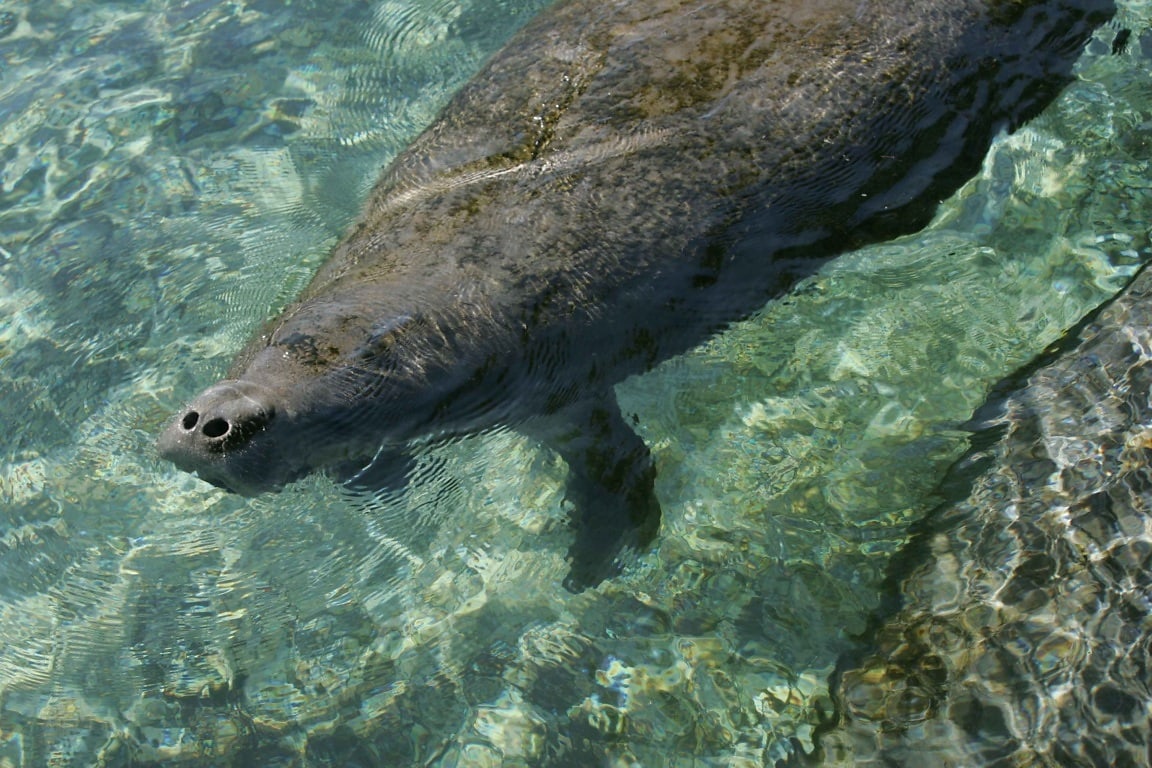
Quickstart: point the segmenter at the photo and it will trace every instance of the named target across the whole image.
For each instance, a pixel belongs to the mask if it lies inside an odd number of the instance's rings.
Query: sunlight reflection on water
[[[568,544],[560,462],[520,436],[502,432],[428,450],[410,494],[366,502],[318,478],[252,502],[226,496],[158,462],[151,444],[162,420],[223,367],[251,331],[303,287],[358,206],[381,164],[434,115],[439,104],[539,2],[277,4],[197,2],[87,5],[62,1],[22,8],[5,45],[0,213],[0,372],[5,382],[0,418],[6,438],[0,485],[0,760],[20,766],[168,761],[185,765],[383,764],[433,761],[577,764],[634,758],[653,764],[701,759],[758,764],[809,744],[828,708],[828,674],[881,599],[884,571],[913,522],[933,506],[938,479],[967,445],[961,427],[995,381],[1028,359],[1121,285],[1148,253],[1148,205],[1146,8],[1127,7],[1135,44],[1122,56],[1107,56],[1108,31],[1081,67],[1084,77],[1036,124],[999,142],[980,175],[948,203],[928,232],[846,256],[778,302],[699,349],[619,388],[621,403],[657,456],[664,523],[657,546],[600,589],[573,596],[560,588]]]

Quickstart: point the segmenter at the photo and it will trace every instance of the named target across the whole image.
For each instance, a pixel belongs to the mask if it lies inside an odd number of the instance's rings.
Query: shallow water
[[[936,486],[968,444],[963,425],[994,385],[1118,289],[1150,255],[1152,7],[1130,2],[1082,59],[1079,81],[1029,127],[996,143],[981,174],[949,201],[926,232],[842,257],[790,295],[701,348],[619,388],[620,400],[655,453],[664,520],[657,545],[600,589],[573,596],[560,587],[568,543],[559,460],[513,433],[487,435],[430,451],[404,497],[364,501],[319,478],[253,501],[232,498],[159,462],[151,444],[165,418],[220,373],[251,331],[301,289],[355,212],[381,165],[434,116],[439,105],[541,2],[142,2],[0,4],[0,432],[0,765],[211,765],[544,764],[757,765],[814,748],[813,729],[830,715],[829,674],[884,598],[884,572],[914,522],[941,501]],[[1110,52],[1120,26],[1133,30],[1122,53]]]

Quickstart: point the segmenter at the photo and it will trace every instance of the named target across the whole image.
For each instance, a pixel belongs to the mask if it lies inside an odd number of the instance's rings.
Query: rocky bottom
[[[982,430],[983,440],[1002,435],[995,443],[974,450],[952,473],[958,482],[982,469],[965,501],[943,507],[927,519],[902,561],[904,573],[895,576],[903,605],[877,630],[873,649],[841,670],[836,688],[842,719],[819,740],[830,765],[1138,766],[1152,762],[1149,715],[1152,632],[1152,519],[1152,396],[1152,273],[1145,271],[1112,303],[1068,340],[1075,348],[1033,371]]]

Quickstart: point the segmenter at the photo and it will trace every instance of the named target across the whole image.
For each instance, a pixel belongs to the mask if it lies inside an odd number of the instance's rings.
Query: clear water
[[[884,568],[906,540],[908,525],[939,501],[934,488],[966,444],[962,426],[995,382],[1041,350],[1148,261],[1152,181],[1152,5],[1127,2],[1119,23],[1134,32],[1123,53],[1110,54],[1115,29],[1103,30],[1080,64],[1080,80],[1027,129],[998,141],[979,176],[948,202],[926,232],[843,257],[781,301],[703,347],[619,388],[620,400],[654,450],[665,519],[657,545],[602,588],[574,596],[561,588],[567,544],[560,461],[511,432],[464,441],[425,456],[419,480],[404,498],[368,503],[319,478],[253,501],[231,498],[159,462],[151,444],[162,423],[192,394],[219,375],[250,332],[300,290],[356,211],[379,169],[542,0],[276,1],[0,2],[0,636],[0,766],[176,764],[185,765],[760,765],[812,747],[813,728],[829,714],[828,675],[882,599]]]

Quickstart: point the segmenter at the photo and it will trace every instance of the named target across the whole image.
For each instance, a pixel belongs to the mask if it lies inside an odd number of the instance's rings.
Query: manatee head
[[[251,495],[280,487],[301,474],[303,468],[277,455],[275,433],[282,432],[281,423],[289,416],[283,407],[278,407],[279,393],[253,381],[225,379],[211,386],[190,402],[163,431],[157,442],[159,454],[182,470],[196,474],[212,484],[243,495]]]
[[[158,438],[157,449],[162,458],[216,486],[247,496],[277,489],[316,470],[337,469],[340,473],[351,472],[369,461],[384,444],[402,443],[413,433],[412,424],[427,416],[426,399],[411,366],[396,365],[398,322],[384,323],[384,329],[363,328],[353,332],[347,319],[341,326],[343,334],[330,333],[331,327],[305,311],[292,322],[283,323],[239,355],[230,376],[208,387],[177,413]]]

